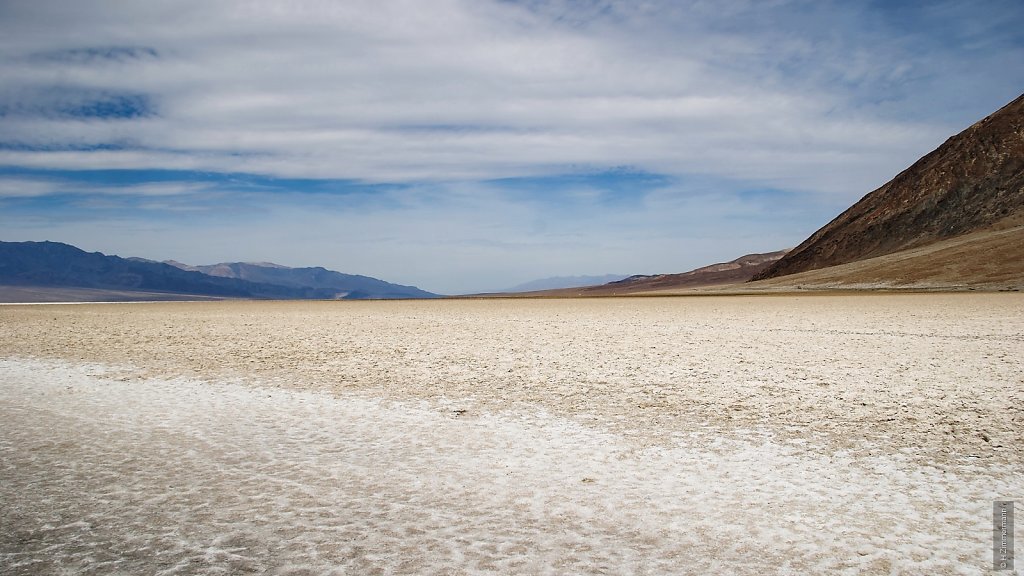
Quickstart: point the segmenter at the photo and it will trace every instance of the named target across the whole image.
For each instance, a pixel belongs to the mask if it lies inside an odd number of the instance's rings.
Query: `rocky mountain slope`
[[[924,246],[970,233],[983,231],[1015,218],[1024,212],[1024,94],[999,110],[953,137],[878,189],[870,193],[815,233],[780,260],[756,275],[754,280],[762,280],[874,258]],[[1023,252],[1017,251],[1012,257],[1020,259]]]
[[[907,250],[839,265],[763,280],[734,288],[743,290],[842,289],[857,289],[968,290],[1024,291],[1024,215],[1007,219],[991,227]]]

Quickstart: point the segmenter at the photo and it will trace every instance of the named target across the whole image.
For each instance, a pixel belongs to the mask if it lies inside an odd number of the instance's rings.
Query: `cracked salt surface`
[[[236,383],[149,379],[127,383],[107,378],[104,366],[40,360],[0,360],[0,521],[0,571],[4,574],[400,574],[808,574],[986,574],[990,560],[990,513],[993,499],[1024,493],[1019,467],[946,463],[938,469],[899,453],[878,455],[828,450],[808,439],[776,440],[769,434],[732,432],[709,442],[695,434],[659,444],[638,443],[617,432],[536,411],[480,413],[442,401],[388,401],[358,393],[333,394]]]

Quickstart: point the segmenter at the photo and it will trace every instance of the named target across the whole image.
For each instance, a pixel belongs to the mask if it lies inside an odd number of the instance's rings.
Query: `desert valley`
[[[61,146],[0,142],[0,202],[36,241],[0,241],[0,575],[761,574],[975,575],[1022,572],[1011,564],[1024,529],[1010,521],[1000,533],[996,502],[1024,502],[1024,94],[943,142],[793,246],[763,245],[684,271],[529,280],[508,292],[435,293],[441,291],[307,264],[306,247],[322,255],[349,250],[354,262],[404,245],[401,263],[419,274],[442,261],[454,271],[492,264],[490,250],[545,259],[555,237],[575,250],[586,243],[592,213],[662,221],[671,182],[689,191],[673,200],[693,210],[741,212],[748,240],[772,228],[751,221],[805,217],[820,208],[776,152],[785,145],[814,153],[813,129],[803,131],[772,115],[764,122],[780,135],[718,178],[713,154],[695,143],[679,175],[665,167],[678,159],[650,161],[671,176],[614,168],[595,177],[544,172],[591,163],[589,145],[601,139],[584,130],[545,138],[518,105],[484,107],[463,124],[448,123],[472,99],[456,100],[406,88],[444,84],[422,79],[418,61],[398,59],[414,79],[351,107],[358,121],[336,115],[336,94],[351,96],[376,85],[357,43],[333,47],[360,65],[342,72],[364,79],[332,89],[327,114],[303,94],[274,98],[250,88],[220,98],[211,117],[236,117],[247,131],[214,133],[189,153],[183,143],[212,119],[195,121],[156,147],[116,133],[117,140],[99,145],[85,137],[105,124],[159,126],[163,120],[206,103],[206,93],[180,104],[95,90],[100,104],[74,108],[62,99],[37,97],[41,111],[0,101],[0,118],[73,119],[74,142]],[[131,232],[140,220],[118,210],[157,211],[149,231],[186,230],[155,255],[142,248],[154,245],[138,233],[140,253],[110,255],[36,236],[54,221],[70,235],[83,228],[68,206]],[[555,52],[564,56],[591,45],[582,42],[589,20],[547,19],[547,4],[445,5],[458,14],[418,49],[455,41],[448,28],[487,16],[540,32],[567,27]],[[924,122],[901,124],[876,139],[849,118],[898,115],[874,97],[853,111],[821,106],[827,125],[866,141],[813,156],[850,177],[887,137],[903,146]],[[613,122],[601,146],[619,148],[620,126],[639,124],[643,134],[670,132],[649,110],[676,110],[671,98],[599,97],[596,109],[583,97],[543,117],[588,127],[637,98],[644,106]],[[24,67],[97,66],[119,80],[130,69],[190,54],[128,45],[30,54]],[[299,247],[307,266],[168,256],[172,248],[271,238],[259,245]],[[568,90],[554,71],[537,82],[534,68],[549,62],[528,49],[507,86]],[[366,115],[409,92],[443,108],[416,116],[420,100],[405,103],[379,130],[399,140],[379,140]],[[459,201],[480,209],[481,226],[496,238],[474,236],[470,246],[443,228],[458,228]],[[321,52],[286,67],[268,49],[250,67],[277,66],[273,89],[285,89]],[[694,130],[719,113],[715,98],[682,98]],[[487,148],[493,133],[541,160],[507,159]],[[499,238],[506,221],[490,213],[532,221],[526,238]],[[583,182],[563,207],[546,204],[547,188]],[[716,205],[700,186],[750,185]],[[618,73],[633,78],[653,49],[645,44]],[[292,125],[260,107],[281,101],[301,115]],[[301,216],[302,226],[280,232],[262,218]],[[275,130],[287,127],[289,155],[269,152]],[[804,96],[764,100],[806,115]],[[651,247],[636,227],[614,237]],[[588,64],[606,85],[602,49]],[[461,94],[490,84],[452,81]],[[351,17],[326,19],[340,29],[362,21]],[[394,171],[379,182],[359,170]],[[45,162],[61,160],[58,177],[44,171]],[[741,113],[744,135],[761,129]],[[181,62],[159,69],[199,74]],[[660,71],[635,86],[662,85]],[[336,245],[316,246],[319,237],[346,238]],[[605,6],[594,21],[625,9]],[[217,202],[240,197],[237,211]],[[255,37],[273,43],[266,24]]]
[[[992,500],[1021,493],[1024,296],[999,293],[362,302],[223,302],[0,307],[0,335],[5,343],[0,399],[6,423],[3,438],[4,563],[13,575],[69,570],[85,573],[649,573],[894,573],[969,574],[983,572],[989,561],[989,516]]]

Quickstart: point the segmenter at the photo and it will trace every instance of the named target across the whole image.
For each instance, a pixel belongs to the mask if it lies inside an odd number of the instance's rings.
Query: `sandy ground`
[[[1024,498],[1024,298],[1019,293],[606,299],[295,303],[242,302],[0,307],[0,573],[84,573],[437,573],[753,574],[770,573],[984,574],[991,563],[991,501]]]

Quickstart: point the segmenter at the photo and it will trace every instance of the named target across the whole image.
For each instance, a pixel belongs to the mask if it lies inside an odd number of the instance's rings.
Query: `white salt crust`
[[[203,381],[180,378],[121,381],[104,365],[23,359],[0,361],[0,574],[980,574],[989,573],[992,500],[1024,495],[1021,461],[948,461],[934,467],[900,450],[839,451],[810,437],[774,434],[770,429],[708,433],[697,426],[660,442],[640,441],[595,417],[593,426],[537,409],[462,412],[460,399],[385,400],[364,392],[332,393],[265,387],[253,382]]]

